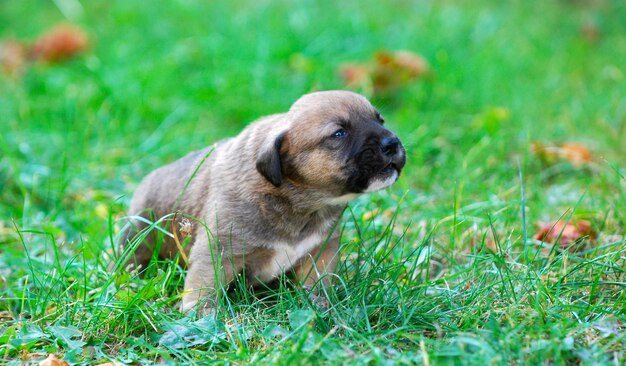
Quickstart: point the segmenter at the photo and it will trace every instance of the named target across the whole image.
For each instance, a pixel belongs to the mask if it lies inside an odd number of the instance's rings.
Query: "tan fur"
[[[176,212],[194,218],[189,257],[189,267],[181,310],[187,311],[199,306],[203,312],[212,308],[220,285],[225,285],[244,270],[249,283],[270,281],[286,270],[294,270],[297,278],[304,284],[312,286],[325,274],[332,273],[337,260],[339,220],[346,203],[357,194],[345,191],[345,183],[351,168],[337,148],[323,148],[325,139],[340,127],[336,121],[352,119],[356,116],[373,119],[377,113],[366,99],[354,93],[337,91],[313,93],[303,96],[286,113],[269,116],[252,123],[236,137],[222,141],[211,147],[192,153],[173,163],[153,171],[139,185],[131,202],[129,213],[154,220]],[[157,233],[154,229],[137,249],[129,264],[146,267],[154,253]],[[279,185],[273,184],[258,167],[270,167],[280,155]],[[158,254],[160,258],[174,257],[179,249],[172,239],[166,236]],[[132,226],[122,237],[122,245],[126,244],[148,225],[132,219]],[[394,157],[398,162],[398,172],[404,164],[404,149],[400,150]],[[387,129],[373,125],[377,135],[392,135]],[[167,230],[177,229],[178,223],[172,223],[170,218],[164,225]]]

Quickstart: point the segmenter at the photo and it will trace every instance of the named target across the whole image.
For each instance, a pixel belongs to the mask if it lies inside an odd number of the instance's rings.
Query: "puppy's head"
[[[371,192],[388,187],[396,181],[405,163],[405,150],[399,139],[384,126],[384,121],[379,112],[363,97],[355,93],[343,91],[325,91],[305,95],[295,102],[285,116],[288,127],[271,142],[273,146],[267,147],[257,162],[257,170],[276,186],[281,186],[286,179],[296,186],[308,187],[327,192],[331,196],[338,197],[353,193]]]

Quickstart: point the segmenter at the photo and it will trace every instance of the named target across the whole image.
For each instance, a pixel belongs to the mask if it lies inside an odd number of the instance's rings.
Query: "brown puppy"
[[[310,287],[323,275],[333,272],[338,250],[338,222],[347,203],[359,194],[386,188],[396,181],[405,163],[405,151],[398,138],[383,126],[383,118],[363,96],[342,90],[306,94],[294,103],[287,113],[268,116],[251,124],[236,137],[218,142],[212,147],[192,153],[173,163],[153,171],[141,182],[131,202],[130,214],[141,216],[151,221],[175,212],[197,218],[191,229],[191,246],[182,310],[187,311],[199,306],[204,313],[213,307],[218,287],[226,285],[238,274],[244,274],[249,284],[270,281],[286,270],[294,270],[297,280]],[[153,229],[135,251],[130,263],[145,267],[153,255],[158,231]],[[158,252],[158,257],[171,257],[179,252],[172,236],[166,235]],[[123,245],[150,225],[137,218],[121,237]],[[182,237],[180,228],[170,222],[169,231],[175,226],[177,238]]]

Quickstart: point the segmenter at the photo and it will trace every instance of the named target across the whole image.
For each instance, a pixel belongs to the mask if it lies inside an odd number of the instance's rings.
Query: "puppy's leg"
[[[209,242],[207,232],[199,229],[198,236],[192,246],[189,269],[185,280],[184,293],[180,310],[185,313],[197,307],[199,315],[207,315],[213,311],[217,303],[221,287],[233,281],[235,273],[241,271],[241,260],[231,260],[222,256],[218,250],[214,250]]]
[[[328,300],[322,295],[323,287],[312,290],[314,285],[321,279],[324,286],[328,286],[332,279],[329,275],[333,273],[337,262],[337,255],[339,247],[339,237],[333,236],[327,243],[323,243],[311,252],[310,256],[303,258],[294,268],[296,278],[303,288],[311,290],[310,295],[311,301],[316,305],[322,308],[329,308]]]

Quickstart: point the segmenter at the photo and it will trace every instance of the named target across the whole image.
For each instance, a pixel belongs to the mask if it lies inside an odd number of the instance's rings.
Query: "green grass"
[[[87,30],[93,42],[88,54],[59,65],[33,64],[20,78],[0,77],[0,363],[37,362],[51,352],[72,363],[95,364],[112,360],[134,364],[164,363],[305,364],[625,364],[626,301],[626,143],[626,6],[620,1],[399,1],[392,4],[378,1],[177,1],[153,3],[134,1],[83,2],[82,11],[63,14],[59,9],[73,0],[0,2],[0,37],[30,39],[67,16]],[[380,48],[415,50],[429,60],[435,77],[406,86],[390,96],[372,98],[408,148],[408,164],[401,179],[392,189],[360,198],[346,210],[342,236],[342,259],[334,287],[326,289],[332,307],[321,312],[285,277],[279,289],[249,293],[237,285],[219,309],[217,318],[192,319],[176,311],[184,272],[172,263],[162,263],[156,277],[140,279],[110,272],[114,239],[134,187],[145,173],[188,152],[235,133],[257,117],[286,110],[295,99],[311,90],[344,88],[336,70],[342,62],[367,60]],[[582,251],[559,251],[531,238],[537,222],[561,219],[590,219],[599,239],[585,242]],[[580,142],[593,150],[594,163],[582,169],[563,162],[548,166],[530,152],[533,142]],[[598,41],[587,40],[580,29],[594,23],[601,33]]]

